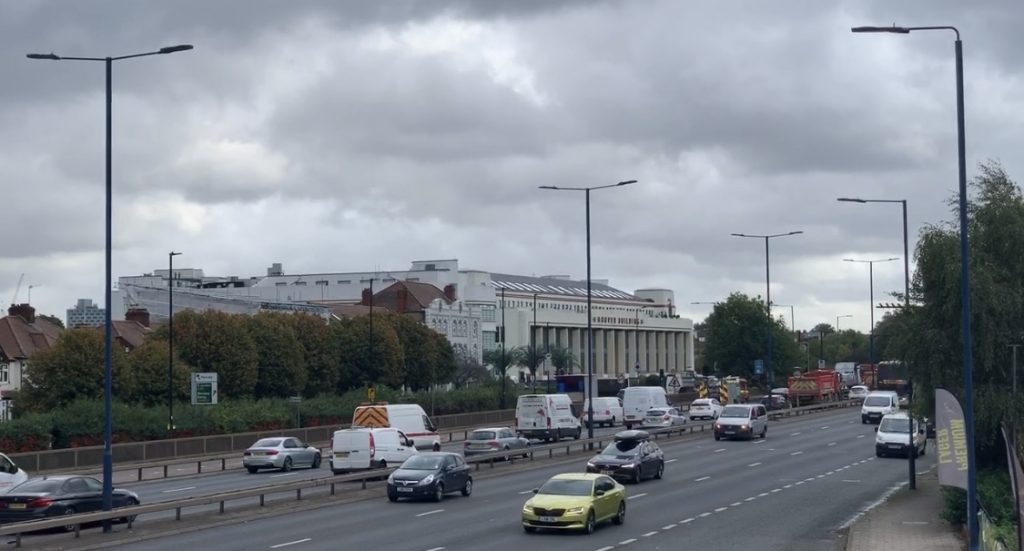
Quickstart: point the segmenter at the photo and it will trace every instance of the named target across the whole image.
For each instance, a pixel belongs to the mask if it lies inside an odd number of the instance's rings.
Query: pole
[[[369,343],[369,365],[370,369],[374,369],[374,347],[373,322],[373,285],[374,277],[371,276],[369,283],[369,327],[368,331]]]
[[[772,388],[773,386],[773,333],[774,325],[771,313],[770,284],[769,240],[770,236],[765,236],[766,282],[766,304],[769,324],[768,329],[768,356],[766,362],[766,380],[768,388],[768,402],[770,408],[773,404]]]
[[[501,347],[501,367],[499,365],[501,381],[501,390],[500,401],[501,409],[505,409],[506,405],[506,381],[506,365],[505,344],[506,337],[505,316],[505,288],[502,286],[500,295],[501,297]]]
[[[874,320],[873,283],[873,261],[869,261],[869,286],[870,292],[869,297],[869,316],[870,320],[869,335],[869,364],[874,364],[873,334],[874,328]]]
[[[168,338],[169,350],[168,373],[168,434],[173,437],[174,426],[173,407],[173,306],[173,258],[176,254],[172,251],[168,255],[169,266],[168,277],[169,300],[168,315]]]
[[[910,270],[909,265],[909,240],[908,231],[907,200],[902,200],[903,239],[905,283],[904,312],[909,315],[910,302],[909,289]],[[916,453],[908,453],[908,464],[909,490],[916,490]],[[908,366],[908,385],[909,389],[908,402],[908,417],[912,419],[913,413],[913,407],[914,391],[912,373]],[[914,441],[915,435],[913,431],[913,424],[911,420],[910,441],[910,449],[914,450]]]
[[[535,390],[536,372],[538,367],[537,363],[538,357],[535,339],[535,333],[537,325],[537,294],[533,293],[533,324],[530,329],[530,344],[532,357],[530,361],[534,363],[534,369],[533,378],[531,382],[531,388]]]
[[[102,510],[109,511],[112,507],[112,334],[112,323],[111,319],[112,301],[111,293],[112,279],[111,261],[112,253],[112,57],[105,57],[106,79],[105,185],[105,291],[104,372],[104,432]],[[110,532],[112,528],[110,520],[103,520],[103,532]]]
[[[588,439],[594,439],[593,426],[593,364],[594,360],[593,353],[592,300],[591,277],[591,247],[590,224],[590,188],[585,190],[586,213],[586,236],[587,286],[587,332],[588,336],[587,349],[587,367],[588,387],[587,391],[588,409],[587,413]],[[593,443],[588,446],[593,450]]]

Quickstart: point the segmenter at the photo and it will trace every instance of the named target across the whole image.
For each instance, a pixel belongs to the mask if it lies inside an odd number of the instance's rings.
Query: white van
[[[330,460],[331,470],[335,475],[350,471],[397,466],[413,455],[418,453],[414,441],[401,431],[394,428],[361,428],[357,429],[344,429],[335,431],[331,439],[332,456]]]
[[[641,426],[648,410],[661,407],[669,407],[665,389],[658,386],[636,386],[625,388],[623,395],[623,420],[627,430],[631,430],[634,425]]]
[[[562,437],[580,438],[582,431],[579,419],[573,413],[571,400],[567,394],[536,394],[519,396],[516,407],[515,430],[524,437],[558,441]]]
[[[405,435],[414,440],[418,449],[441,451],[441,439],[437,429],[419,404],[375,404],[355,407],[351,428],[377,428],[392,427],[401,430]]]
[[[593,420],[596,426],[608,425],[612,427],[623,420],[623,411],[622,402],[616,397],[594,397]],[[588,414],[590,402],[588,398],[584,403],[580,418],[583,425],[586,426],[588,421]]]
[[[8,493],[12,488],[24,482],[28,479],[27,473],[16,465],[10,458],[3,454],[0,454],[0,494]]]
[[[883,416],[899,411],[899,399],[897,393],[893,391],[872,391],[866,396],[862,405],[862,413],[861,411],[862,425],[870,422],[875,423],[879,423]]]
[[[927,441],[924,427],[920,425],[916,419],[913,421],[912,428],[908,415],[902,412],[885,415],[876,429],[876,457],[882,457],[894,454],[907,456],[912,453],[916,456],[924,455],[926,451]],[[913,430],[913,448],[910,444],[910,430]]]

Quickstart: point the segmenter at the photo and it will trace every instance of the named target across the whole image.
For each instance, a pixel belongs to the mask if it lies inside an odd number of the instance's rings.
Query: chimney
[[[362,291],[361,301],[360,304],[364,306],[369,306],[373,303],[371,289],[365,288]]]
[[[443,292],[445,296],[449,302],[456,302],[456,288],[454,284],[449,284],[444,287]]]
[[[27,303],[23,303],[15,305],[13,303],[8,310],[9,315],[21,317],[26,323],[32,324],[35,320],[35,309]]]
[[[396,306],[398,314],[402,314],[406,312],[408,307],[408,292],[406,288],[400,287],[397,291],[397,306]]]
[[[143,308],[129,308],[125,314],[125,319],[128,321],[134,321],[145,327],[150,327],[150,315],[147,309]]]

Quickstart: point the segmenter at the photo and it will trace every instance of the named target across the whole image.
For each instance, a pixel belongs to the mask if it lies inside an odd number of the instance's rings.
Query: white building
[[[106,310],[102,309],[95,305],[91,299],[78,299],[75,307],[66,310],[66,327],[71,328],[82,326],[101,326],[105,324],[105,314]]]

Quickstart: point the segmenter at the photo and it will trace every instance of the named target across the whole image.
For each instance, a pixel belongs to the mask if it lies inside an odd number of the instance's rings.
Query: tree
[[[218,387],[221,398],[244,398],[253,396],[259,373],[259,357],[252,338],[246,329],[245,317],[211,310],[199,313],[190,310],[174,314],[175,349],[181,359],[192,367],[193,372],[218,372]]]
[[[741,293],[732,293],[725,303],[717,303],[706,321],[707,331],[705,354],[709,363],[716,364],[721,375],[739,375],[754,379],[754,361],[758,359],[766,360],[768,331],[772,330],[773,346],[773,367],[775,378],[785,373],[800,361],[797,346],[788,329],[781,319],[769,319],[765,306],[761,300]]]
[[[62,407],[78,399],[99,400],[103,399],[104,371],[104,337],[102,332],[93,328],[79,328],[64,331],[52,348],[36,351],[23,381],[23,388],[19,396],[19,407],[27,411],[46,411]],[[112,367],[114,397],[131,397],[134,391],[133,383],[125,352],[121,347],[114,345],[112,349]]]
[[[304,350],[298,339],[288,318],[292,314],[262,312],[246,318],[246,328],[254,344],[258,359],[258,376],[254,390],[255,398],[286,397],[297,395],[306,388],[307,376]]]
[[[487,350],[483,352],[484,363],[490,366],[496,378],[500,379],[508,376],[508,372],[511,367],[522,364],[522,351],[518,346],[504,350],[504,353],[500,347],[492,350]]]
[[[397,335],[392,325],[378,315],[374,317],[371,342],[371,329],[368,315],[331,323],[331,336],[340,350],[338,391],[342,393],[371,384],[398,387],[404,385],[405,377],[404,355]]]
[[[491,378],[487,369],[474,357],[464,350],[456,350],[454,353],[454,358],[456,370],[453,376],[452,381],[457,387],[461,387],[488,382]]]
[[[326,393],[332,394],[337,390],[339,378],[340,350],[332,337],[330,328],[327,322],[319,317],[303,313],[295,313],[288,318],[297,339],[302,348],[307,372],[306,385],[302,395],[312,397]]]
[[[130,375],[133,380],[133,391],[130,397],[119,397],[125,402],[150,406],[167,404],[168,392],[169,347],[166,340],[150,338],[145,343],[131,351],[127,356],[130,367]],[[176,358],[172,368],[172,393],[175,401],[186,401],[190,399],[190,369],[187,364]]]
[[[437,382],[437,374],[440,358],[440,340],[434,337],[440,334],[406,315],[392,315],[382,316],[382,320],[387,322],[393,327],[403,351],[405,379],[405,385],[412,390],[421,390],[429,388]]]
[[[520,348],[519,358],[522,364],[529,370],[532,380],[536,380],[537,371],[544,363],[548,352],[544,347],[527,345]]]
[[[563,347],[550,348],[551,362],[556,370],[556,374],[571,374],[579,364],[576,358],[569,348]]]

